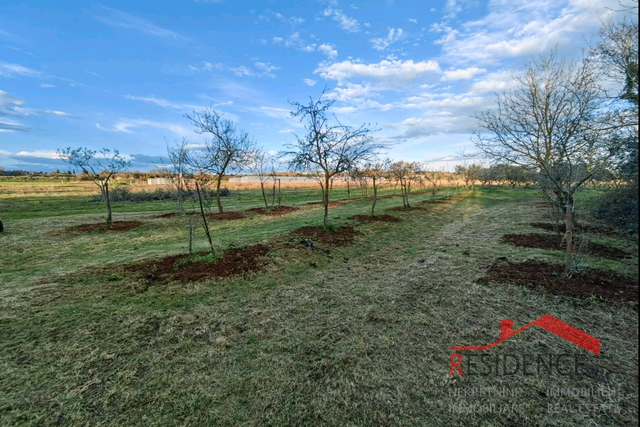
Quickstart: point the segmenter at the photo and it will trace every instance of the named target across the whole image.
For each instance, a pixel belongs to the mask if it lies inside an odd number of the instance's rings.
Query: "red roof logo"
[[[513,320],[501,320],[500,325],[500,338],[496,341],[485,346],[453,346],[449,348],[452,350],[486,350],[504,341],[526,329],[534,325],[538,326],[597,355],[600,355],[600,340],[548,314],[546,314],[538,319],[514,331],[513,328]]]

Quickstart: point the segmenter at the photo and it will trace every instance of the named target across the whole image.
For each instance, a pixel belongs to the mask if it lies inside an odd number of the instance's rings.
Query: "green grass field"
[[[515,261],[530,259],[562,263],[560,251],[518,248],[499,242],[502,234],[538,232],[528,223],[545,220],[545,210],[535,189],[481,189],[458,199],[407,212],[384,212],[402,204],[400,196],[380,199],[376,211],[401,217],[402,223],[356,223],[347,217],[369,212],[370,201],[354,201],[330,208],[331,224],[354,226],[359,233],[353,245],[331,248],[331,256],[301,246],[270,250],[264,270],[247,277],[149,284],[122,268],[137,262],[188,251],[188,217],[157,218],[175,207],[171,202],[115,203],[114,220],[141,220],[145,225],[125,232],[83,233],[66,231],[67,227],[104,221],[104,206],[90,200],[90,194],[30,188],[21,193],[9,184],[0,183],[0,216],[6,226],[0,240],[0,425],[125,426],[326,426],[591,425],[638,425],[638,304],[563,298],[509,283],[484,285],[477,283],[496,256]],[[548,313],[602,340],[600,357],[535,327],[486,352],[493,356],[528,353],[579,354],[585,361],[584,374],[451,376],[449,369],[450,346],[487,344],[498,339],[500,319],[513,319],[517,329]],[[242,220],[210,221],[216,249],[292,241],[287,233],[302,226],[323,224],[321,207],[306,204],[320,198],[316,189],[286,193],[282,204],[301,207],[297,212],[277,217],[250,215]],[[581,254],[581,265],[637,276],[638,242],[630,238],[592,235],[588,238],[632,252],[632,259],[610,260]],[[227,211],[241,211],[261,205],[259,192],[239,191],[222,201]],[[553,389],[613,389],[609,396],[554,396]],[[457,396],[463,390],[518,389],[517,396]],[[196,235],[196,250],[206,250],[208,245],[200,226]],[[431,195],[418,193],[410,198],[414,207]],[[332,199],[347,197],[341,188]],[[471,405],[492,403],[490,410]],[[442,190],[438,198],[454,192]]]

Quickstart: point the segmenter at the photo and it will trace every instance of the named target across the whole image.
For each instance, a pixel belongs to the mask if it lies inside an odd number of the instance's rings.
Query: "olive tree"
[[[569,276],[573,267],[573,236],[574,228],[575,192],[600,169],[604,167],[613,154],[612,146],[606,143],[604,137],[591,129],[590,125],[596,118],[602,104],[602,91],[598,83],[598,74],[590,61],[560,59],[555,50],[548,56],[543,56],[527,64],[523,73],[515,77],[516,88],[497,96],[495,108],[476,113],[479,126],[486,129],[486,133],[476,133],[475,145],[488,156],[495,160],[512,164],[532,167],[537,171],[540,183],[564,215],[566,230],[566,245],[565,274]]]
[[[115,174],[126,170],[130,167],[131,162],[121,155],[117,149],[112,150],[104,148],[99,151],[91,150],[87,148],[81,147],[74,150],[70,148],[56,150],[59,158],[73,166],[83,171],[100,189],[101,194],[106,206],[107,212],[106,223],[109,225],[113,224],[111,203],[109,193],[109,183],[111,179]]]
[[[287,146],[288,150],[280,154],[288,160],[290,168],[297,171],[311,173],[317,176],[322,190],[324,211],[323,222],[325,229],[328,225],[328,209],[330,196],[331,182],[334,177],[353,168],[356,164],[364,162],[373,158],[382,146],[372,142],[374,129],[368,124],[364,124],[357,128],[344,125],[333,115],[329,116],[329,110],[336,100],[326,99],[326,88],[316,100],[310,97],[308,103],[290,102],[294,109],[291,113],[292,117],[298,118],[304,125],[305,133],[301,135],[296,135],[296,142]]]

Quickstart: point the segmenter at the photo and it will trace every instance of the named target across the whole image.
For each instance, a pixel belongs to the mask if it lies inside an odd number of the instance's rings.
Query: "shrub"
[[[143,190],[138,192],[131,192],[126,186],[118,186],[109,191],[111,202],[145,202],[157,200],[174,200],[177,196],[177,191],[173,189],[163,188],[158,188],[151,191],[147,191]],[[215,191],[204,187],[201,191],[203,199],[208,200],[215,198]],[[191,200],[195,201],[198,200],[197,191],[193,190],[188,192],[183,196],[185,200]],[[230,191],[226,188],[221,188],[220,193],[222,197],[226,197],[230,195]],[[105,202],[101,194],[92,197],[92,201],[99,202]]]
[[[638,190],[637,186],[632,186],[623,187],[611,190],[601,195],[595,202],[594,216],[608,222],[626,232],[633,233],[638,232]]]

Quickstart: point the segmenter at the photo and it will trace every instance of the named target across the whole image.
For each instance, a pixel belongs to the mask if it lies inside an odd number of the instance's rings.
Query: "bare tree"
[[[189,189],[189,181],[191,177],[195,183],[195,188],[200,210],[203,226],[212,254],[216,254],[213,244],[207,219],[204,210],[203,201],[203,197],[200,184],[203,178],[198,179],[193,175],[194,170],[189,164],[189,142],[185,137],[180,142],[176,141],[173,147],[167,146],[168,155],[173,167],[173,171],[175,175],[173,185],[177,192],[177,200],[179,213],[184,213],[184,199]],[[194,228],[192,219],[189,217],[189,254],[192,254]]]
[[[373,190],[373,200],[371,210],[371,216],[373,217],[375,212],[375,208],[377,203],[378,193],[378,189],[381,181],[387,176],[387,172],[389,168],[391,160],[387,159],[383,161],[377,161],[369,162],[364,165],[363,175],[372,180],[372,184]]]
[[[474,164],[469,165],[455,165],[455,173],[460,176],[463,180],[465,184],[465,188],[468,189],[471,185],[471,191],[475,191],[475,183],[480,177],[481,170],[481,166]]]
[[[259,179],[263,199],[266,209],[270,208],[268,201],[265,185],[269,180],[273,181],[273,186],[271,198],[272,202],[271,207],[275,207],[276,191],[276,183],[279,184],[279,180],[276,175],[277,167],[277,163],[275,159],[261,149],[256,149],[251,157],[251,161],[248,167]],[[279,196],[277,200],[281,200]]]
[[[483,111],[476,114],[479,125],[489,133],[477,133],[475,142],[477,147],[491,158],[508,163],[533,167],[538,171],[542,188],[553,195],[554,203],[565,213],[566,244],[565,274],[569,275],[573,267],[572,247],[574,226],[575,193],[596,171],[605,166],[612,153],[611,147],[588,126],[596,118],[602,101],[602,92],[598,84],[598,75],[589,61],[570,61],[558,58],[555,50],[549,55],[527,64],[524,72],[515,78],[517,88],[497,96],[497,109]]]
[[[106,148],[101,149],[99,152],[82,147],[74,150],[68,148],[57,151],[58,156],[64,161],[77,168],[79,168],[100,188],[101,194],[106,206],[107,212],[106,224],[110,225],[113,223],[112,216],[112,211],[109,193],[109,182],[113,175],[126,170],[130,167],[131,162],[120,155],[119,151],[115,149],[112,151]]]
[[[351,169],[358,163],[371,159],[382,146],[372,142],[372,134],[375,130],[365,123],[357,128],[341,124],[334,115],[332,121],[327,113],[335,101],[324,98],[327,91],[326,87],[316,101],[310,97],[308,105],[295,102],[289,102],[296,110],[291,112],[291,116],[306,122],[305,127],[305,134],[301,136],[296,135],[296,143],[287,147],[291,149],[282,153],[283,157],[288,158],[290,168],[298,171],[316,173],[319,178],[323,196],[324,213],[323,222],[325,229],[328,225],[328,211],[331,181],[334,176]]]
[[[410,209],[409,196],[412,185],[419,176],[421,170],[419,162],[413,162],[399,161],[389,165],[388,174],[389,178],[395,180],[400,186],[403,203],[403,207],[406,209]]]
[[[238,172],[249,165],[251,161],[251,155],[255,150],[255,143],[244,130],[238,130],[232,120],[224,118],[222,114],[211,108],[205,108],[204,110],[185,115],[194,125],[196,134],[210,134],[210,139],[207,139],[203,147],[188,150],[186,161],[191,167],[204,174],[214,174],[216,178],[216,201],[219,213],[224,213],[220,198],[221,183],[224,177],[234,172]]]
[[[188,192],[187,177],[191,172],[187,162],[188,148],[189,144],[186,137],[179,141],[175,141],[173,146],[167,145],[167,151],[172,167],[172,172],[173,176],[170,184],[172,188],[176,193],[176,201],[179,214],[185,214],[184,204],[184,200]]]

